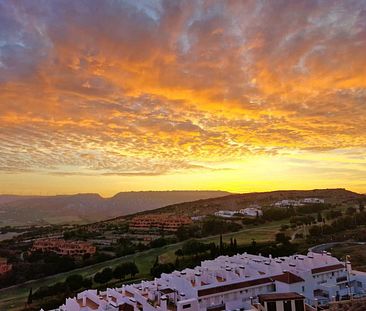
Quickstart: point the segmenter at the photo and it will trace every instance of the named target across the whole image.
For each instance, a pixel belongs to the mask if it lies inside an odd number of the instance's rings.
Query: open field
[[[350,244],[344,243],[346,244],[339,244],[330,249],[331,253],[338,258],[344,260],[346,255],[350,255],[351,257],[352,267],[357,270],[364,271],[366,272],[366,245],[360,245]]]
[[[12,311],[19,310],[23,307],[28,295],[29,290],[32,286],[33,291],[42,286],[47,286],[65,280],[67,276],[74,274],[80,274],[86,277],[92,276],[100,270],[106,267],[114,267],[125,261],[135,261],[140,271],[139,278],[149,276],[149,272],[157,256],[166,261],[175,260],[174,252],[181,247],[184,242],[174,244],[155,249],[152,249],[142,252],[110,260],[105,262],[59,274],[37,280],[31,281],[5,289],[0,290],[0,311]],[[280,226],[283,222],[274,222],[256,227],[246,229],[233,233],[224,234],[222,239],[226,242],[235,237],[237,240],[238,244],[250,243],[254,239],[258,242],[272,240],[275,234],[278,230]],[[199,240],[203,242],[219,242],[219,235],[200,239]]]

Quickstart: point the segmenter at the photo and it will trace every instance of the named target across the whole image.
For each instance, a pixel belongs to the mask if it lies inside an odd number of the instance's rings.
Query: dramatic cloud
[[[287,159],[288,171],[278,172],[278,176],[304,167],[303,173],[314,177],[328,174],[328,178],[366,190],[361,176],[366,173],[366,59],[366,1],[347,1],[305,0],[290,1],[170,1],[40,1],[1,1],[0,7],[0,177],[7,178],[14,174],[43,174],[47,176],[114,176],[122,178],[149,177],[171,174],[214,174],[221,170],[229,175],[234,171],[246,172],[251,159],[266,159],[273,164],[279,159]],[[242,179],[250,178],[257,173],[252,172],[242,174]],[[315,167],[308,163],[309,158],[316,159]]]

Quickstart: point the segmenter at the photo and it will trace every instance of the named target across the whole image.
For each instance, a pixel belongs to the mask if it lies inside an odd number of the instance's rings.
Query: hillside
[[[133,213],[154,209],[164,206],[184,202],[223,196],[229,194],[228,192],[216,191],[148,191],[144,192],[121,192],[110,198],[104,198],[97,194],[86,194],[64,195],[37,197],[5,196],[0,196],[0,226],[13,225],[21,226],[24,225],[39,225],[53,223],[86,223],[104,220]]]
[[[366,196],[344,189],[316,189],[312,190],[290,190],[266,192],[259,192],[240,194],[233,194],[222,197],[201,200],[194,202],[188,202],[177,204],[175,204],[143,213],[171,213],[181,215],[195,216],[212,214],[217,211],[222,210],[238,210],[247,207],[252,204],[258,204],[262,206],[268,206],[277,201],[285,199],[298,199],[310,197],[315,197],[324,199],[326,203],[330,203],[337,204],[357,202],[357,200],[362,199],[366,200]]]

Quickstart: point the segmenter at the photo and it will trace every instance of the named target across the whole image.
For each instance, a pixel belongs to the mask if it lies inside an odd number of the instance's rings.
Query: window
[[[295,300],[295,311],[304,311],[304,304],[303,300]]]
[[[276,304],[276,302],[267,302],[267,311],[277,311]]]
[[[292,311],[292,302],[290,301],[283,301],[283,307],[284,311]]]
[[[186,304],[181,307],[184,309],[186,309],[191,308],[191,304]]]

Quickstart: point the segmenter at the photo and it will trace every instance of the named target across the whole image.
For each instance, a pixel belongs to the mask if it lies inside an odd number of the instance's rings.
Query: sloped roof
[[[325,272],[337,270],[344,268],[344,264],[334,264],[336,265],[325,266],[317,268],[315,268],[311,270],[312,274],[322,273]]]
[[[302,282],[304,282],[304,279],[290,272],[287,271],[282,274],[277,276],[271,277],[275,280],[284,283],[288,284],[292,284]]]

